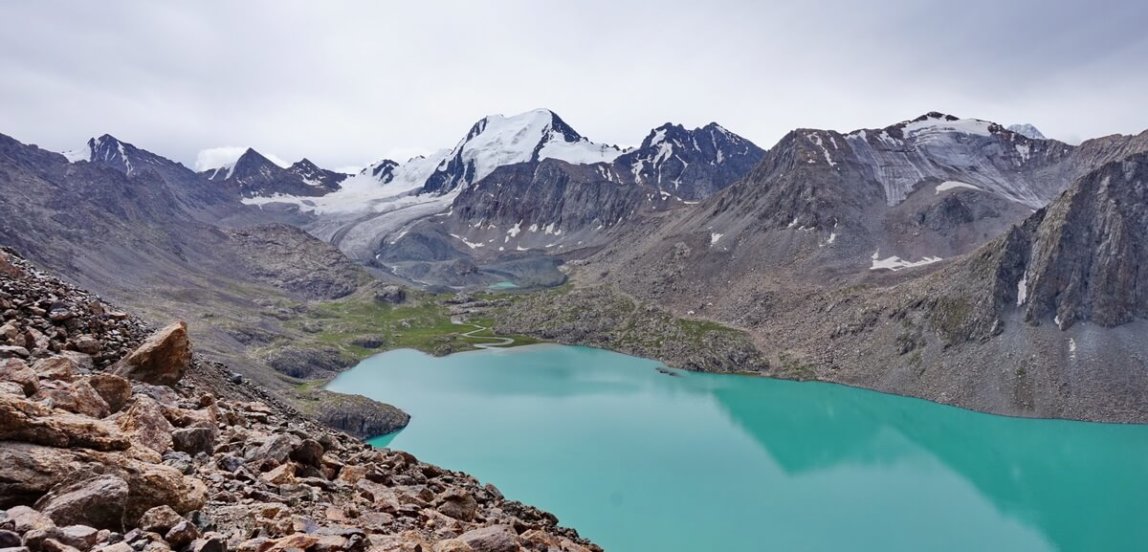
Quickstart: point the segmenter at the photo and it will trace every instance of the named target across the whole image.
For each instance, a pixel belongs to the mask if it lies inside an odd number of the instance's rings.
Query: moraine
[[[1129,550],[1148,542],[1148,514],[1142,502],[1148,491],[1148,427],[992,416],[913,399],[835,385],[694,373],[668,375],[658,362],[585,347],[537,345],[510,349],[488,349],[435,358],[413,350],[390,351],[364,361],[329,384],[332,391],[358,393],[399,406],[413,415],[410,425],[401,432],[373,440],[373,444],[411,451],[422,460],[468,472],[499,487],[508,497],[543,507],[609,551],[782,550]]]

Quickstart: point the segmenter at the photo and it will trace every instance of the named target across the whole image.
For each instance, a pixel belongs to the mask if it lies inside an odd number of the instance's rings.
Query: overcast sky
[[[0,132],[49,149],[70,149],[103,132],[192,166],[204,149],[249,146],[290,161],[306,156],[326,167],[351,166],[453,146],[476,120],[489,113],[513,114],[537,107],[550,107],[583,135],[599,142],[634,145],[653,127],[671,120],[695,128],[713,120],[767,148],[797,126],[843,130],[884,126],[934,110],[1006,123],[1031,122],[1049,136],[1071,141],[1113,133],[1137,133],[1148,126],[1148,1],[1061,2],[1041,0],[730,2],[517,1],[401,2],[192,1],[0,1]]]

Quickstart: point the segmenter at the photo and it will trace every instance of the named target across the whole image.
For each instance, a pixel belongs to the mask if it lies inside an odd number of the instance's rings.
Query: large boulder
[[[117,412],[124,407],[131,396],[132,392],[132,387],[130,382],[124,378],[110,374],[100,373],[92,376],[87,380],[89,385],[94,389],[107,404],[112,413]]]
[[[191,354],[186,323],[181,321],[172,324],[149,337],[143,344],[113,367],[113,373],[134,380],[151,384],[173,386],[182,378],[191,362]]]
[[[107,474],[84,479],[53,489],[36,503],[35,507],[54,521],[57,526],[85,525],[101,529],[121,530],[129,492],[128,483],[118,476]]]
[[[0,441],[17,441],[56,447],[81,447],[104,451],[124,450],[130,447],[130,441],[111,423],[92,419],[85,416],[53,410],[47,406],[9,395],[0,395]]]
[[[39,390],[38,379],[34,371],[27,366],[21,359],[0,359],[0,381],[9,381],[20,385],[26,396],[34,394]]]
[[[173,445],[172,431],[173,427],[164,415],[162,407],[152,398],[140,395],[134,399],[133,405],[118,419],[119,427],[138,443],[161,454],[171,449]]]
[[[109,415],[111,411],[107,403],[86,379],[69,382],[47,382],[54,385],[43,385],[33,398],[58,409],[95,418],[103,418]]]

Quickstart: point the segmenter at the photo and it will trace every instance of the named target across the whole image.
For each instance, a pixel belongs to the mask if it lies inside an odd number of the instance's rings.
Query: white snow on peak
[[[904,127],[903,133],[906,138],[921,135],[952,132],[984,136],[991,136],[989,129],[994,123],[977,119],[963,119],[949,120],[944,117],[928,117],[922,120],[907,122]]]
[[[450,153],[448,159],[460,156],[464,164],[474,166],[474,172],[469,177],[469,183],[477,182],[501,166],[530,161],[541,143],[538,160],[552,158],[575,164],[588,164],[611,161],[624,152],[616,147],[593,143],[586,139],[567,141],[567,137],[554,128],[555,115],[547,109],[538,109],[512,116],[494,115],[488,116],[475,125],[477,132],[459,142]]]
[[[711,232],[710,241],[710,245],[712,246],[718,243],[718,241],[722,238],[724,234],[720,233]]]
[[[836,166],[836,162],[832,158],[828,150],[824,144],[821,136],[815,133],[812,133],[808,135],[813,143],[820,148],[828,165],[831,166]]]
[[[1008,125],[1007,129],[1018,134],[1020,134],[1028,138],[1036,140],[1042,140],[1047,139],[1045,135],[1032,124],[1025,123],[1021,124]]]
[[[90,161],[93,152],[92,139],[83,143],[81,146],[58,152],[61,154],[71,163],[75,163],[81,161]]]
[[[976,190],[980,190],[979,187],[969,184],[957,181],[946,181],[937,185],[935,189],[935,195],[938,195],[943,192],[950,190],[964,188]]]
[[[871,256],[872,264],[869,270],[874,270],[887,269],[893,271],[898,271],[907,268],[914,268],[942,261],[942,257],[931,257],[927,256],[918,261],[906,261],[897,256],[892,256],[884,259],[880,258],[879,249]]]

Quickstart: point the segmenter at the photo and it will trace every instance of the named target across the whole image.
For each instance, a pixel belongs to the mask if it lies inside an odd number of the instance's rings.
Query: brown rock
[[[37,361],[32,367],[33,370],[40,378],[45,379],[61,381],[73,381],[77,374],[78,370],[78,366],[74,360],[63,356],[54,356]]]
[[[94,546],[98,542],[99,536],[99,531],[95,528],[83,525],[71,525],[60,529],[62,534],[60,541],[70,546],[84,550],[88,550]]]
[[[295,475],[296,471],[296,464],[288,462],[260,475],[260,479],[269,483],[276,485],[286,485],[295,483],[296,479]]]
[[[186,520],[182,520],[164,534],[164,539],[175,549],[181,548],[189,544],[199,537],[198,529],[190,522]]]
[[[90,335],[81,335],[72,339],[69,343],[69,348],[79,352],[91,355],[99,353],[102,348],[102,343],[94,337]]]
[[[170,325],[149,337],[142,345],[115,365],[112,373],[135,380],[158,385],[174,386],[183,376],[191,362],[191,355],[186,324],[181,321]]]
[[[163,534],[170,530],[185,519],[168,505],[162,505],[150,509],[145,512],[139,520],[138,524],[139,528],[145,531],[154,533]]]
[[[25,347],[16,345],[5,345],[0,347],[0,358],[8,358],[15,357],[26,358],[30,356],[30,352]]]
[[[45,402],[53,407],[94,418],[104,418],[110,414],[110,408],[97,391],[84,379],[69,383],[65,382],[49,382],[57,384],[51,387],[44,385],[33,399]]]
[[[79,549],[64,543],[54,538],[47,538],[41,543],[40,548],[41,552],[81,552]]]
[[[41,530],[55,527],[55,523],[49,517],[30,507],[21,505],[8,509],[7,514],[8,518],[13,521],[13,529],[18,533],[26,533],[33,530]]]
[[[82,447],[106,451],[127,449],[130,445],[128,439],[112,424],[83,416],[51,410],[46,406],[8,395],[2,395],[0,399],[0,441],[16,441],[58,447]]]
[[[24,388],[19,384],[8,381],[0,381],[0,394],[4,394],[22,398],[26,397],[25,396]]]
[[[36,503],[36,508],[49,517],[59,526],[74,525],[83,525],[106,529],[121,529],[129,490],[127,482],[114,475],[102,475],[91,478],[87,478],[52,490]]]
[[[110,374],[104,373],[100,373],[92,376],[87,380],[89,385],[100,395],[107,404],[112,413],[120,411],[131,397],[132,389],[130,382],[124,378]]]
[[[131,546],[124,542],[120,542],[103,547],[94,549],[93,548],[92,552],[136,552]]]
[[[290,458],[295,461],[307,466],[320,467],[322,463],[322,459],[324,452],[324,448],[318,441],[311,439],[305,439],[291,451]]]
[[[455,490],[446,492],[440,499],[440,503],[437,510],[443,514],[458,520],[467,521],[473,521],[477,513],[478,508],[478,504],[475,498],[470,494],[461,490]]]
[[[519,548],[517,541],[517,535],[511,526],[497,525],[473,530],[462,534],[456,539],[465,543],[476,552],[517,552]]]
[[[270,551],[305,550],[313,546],[319,542],[319,537],[303,533],[296,533],[277,540],[268,550]]]
[[[216,435],[216,429],[211,426],[199,426],[195,427],[185,428],[175,430],[171,434],[174,449],[194,456],[200,453],[211,454],[214,450]]]
[[[15,383],[20,385],[26,397],[37,393],[39,387],[38,378],[35,372],[31,369],[21,360],[12,358],[0,359],[0,381],[6,381]]]
[[[130,407],[118,421],[119,427],[141,444],[161,454],[171,449],[173,444],[171,433],[173,428],[169,421],[164,417],[162,408],[155,400],[145,396],[137,396]]]

